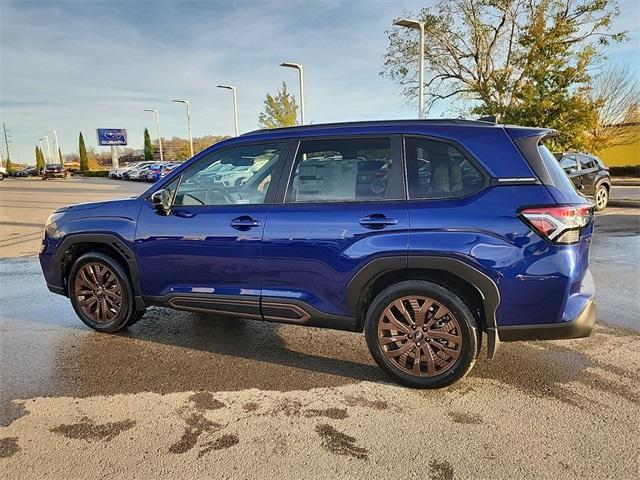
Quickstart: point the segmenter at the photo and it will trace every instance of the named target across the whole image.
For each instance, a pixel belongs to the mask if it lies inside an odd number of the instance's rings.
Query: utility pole
[[[11,160],[10,159],[10,155],[9,144],[8,139],[6,126],[4,122],[3,123],[3,128],[5,143],[7,155],[7,161]],[[1,160],[0,162],[1,164]]]

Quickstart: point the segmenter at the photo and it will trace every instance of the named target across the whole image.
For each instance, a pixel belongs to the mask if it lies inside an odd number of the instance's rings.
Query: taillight
[[[533,228],[536,232],[554,243],[567,244],[575,243],[579,241],[581,231],[591,221],[593,213],[593,206],[554,206],[552,207],[544,207],[526,208],[521,211],[521,215]]]

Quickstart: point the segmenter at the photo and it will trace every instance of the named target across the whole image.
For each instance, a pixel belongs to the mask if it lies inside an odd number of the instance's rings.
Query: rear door
[[[408,213],[405,199],[400,137],[385,136],[300,139],[280,184],[277,201],[269,213],[263,237],[262,256],[263,286],[262,312],[266,320],[276,320],[296,323],[333,322],[335,328],[347,328],[351,320],[345,300],[348,280],[373,257],[393,255],[406,256],[408,243]]]

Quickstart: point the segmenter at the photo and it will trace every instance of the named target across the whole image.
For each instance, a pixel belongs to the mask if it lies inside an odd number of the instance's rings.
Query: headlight
[[[59,212],[61,213],[54,213],[50,215],[47,219],[45,224],[45,228],[54,223],[61,218],[64,214],[64,212]]]
[[[64,211],[59,213],[54,213],[50,215],[47,219],[45,226],[45,235],[55,239],[62,237],[62,232],[58,226],[57,222],[64,216]]]

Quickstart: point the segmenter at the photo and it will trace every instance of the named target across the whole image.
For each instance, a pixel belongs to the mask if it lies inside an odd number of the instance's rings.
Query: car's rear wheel
[[[597,187],[595,195],[595,199],[596,209],[598,211],[604,210],[608,204],[609,195],[609,191],[607,187],[603,184],[602,184]]]
[[[381,368],[401,383],[417,388],[437,388],[446,386],[465,376],[471,369],[475,361],[479,344],[477,326],[474,316],[463,300],[450,290],[432,282],[413,280],[398,283],[382,291],[372,302],[367,312],[365,331],[368,346],[373,357]]]
[[[103,332],[114,332],[134,323],[141,318],[142,314],[136,311],[133,290],[130,280],[120,263],[108,255],[98,252],[92,252],[83,255],[76,260],[71,269],[69,276],[69,294],[74,310],[83,322],[93,329]]]

